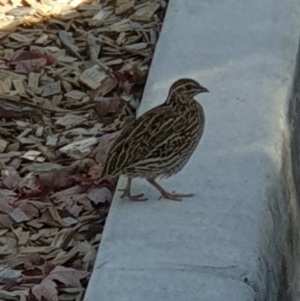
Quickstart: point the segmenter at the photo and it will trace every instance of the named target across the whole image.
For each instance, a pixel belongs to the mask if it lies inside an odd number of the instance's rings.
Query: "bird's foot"
[[[166,199],[174,201],[182,201],[182,198],[189,198],[194,196],[195,194],[192,193],[188,194],[182,194],[170,193],[166,191],[159,197],[159,200],[164,199]]]
[[[132,201],[139,202],[147,201],[147,198],[143,198],[144,194],[131,195],[130,191],[129,191],[126,189],[119,189],[119,191],[124,191],[124,193],[120,196],[123,200],[123,198],[127,198]]]

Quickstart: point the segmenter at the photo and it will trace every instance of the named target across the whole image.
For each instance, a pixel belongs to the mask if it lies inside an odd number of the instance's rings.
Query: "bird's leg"
[[[155,180],[156,179],[147,179],[147,181],[157,189],[161,194],[161,195],[159,199],[161,199],[163,198],[175,201],[182,201],[182,198],[186,198],[194,196],[194,194],[193,193],[189,194],[182,194],[170,193],[168,192],[158,184]]]
[[[131,186],[132,178],[130,177],[128,177],[127,184],[125,188],[126,189],[119,189],[119,191],[124,191],[124,193],[119,197],[123,198],[125,197],[131,200],[132,201],[146,201],[147,199],[148,198],[143,198],[144,194],[132,195],[131,194]]]

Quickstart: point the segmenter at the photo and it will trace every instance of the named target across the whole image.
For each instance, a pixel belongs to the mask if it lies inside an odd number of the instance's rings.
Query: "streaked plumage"
[[[175,194],[167,192],[155,181],[156,178],[165,177],[169,177],[179,172],[185,165],[194,151],[199,142],[203,132],[204,126],[204,114],[202,106],[193,99],[194,95],[209,91],[192,79],[180,79],[171,86],[167,99],[163,104],[152,109],[145,113],[123,130],[110,149],[101,175],[96,183],[99,183],[102,179],[122,175],[128,176],[128,183],[126,188],[122,197],[127,197],[132,200],[144,200],[143,195],[131,196],[130,191],[131,179],[135,177],[140,177],[144,178],[157,189],[161,192],[161,197],[173,200],[181,200],[182,197],[189,197],[193,194]]]

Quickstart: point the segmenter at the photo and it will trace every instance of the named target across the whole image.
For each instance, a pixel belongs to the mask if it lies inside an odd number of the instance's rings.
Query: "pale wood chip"
[[[78,59],[83,60],[83,59],[79,53],[79,48],[76,46],[74,41],[71,35],[71,33],[66,32],[68,31],[60,30],[59,33],[59,37],[61,41],[61,42],[69,51],[75,55]]]
[[[106,64],[108,66],[119,65],[123,63],[123,60],[121,59],[115,59],[117,60],[107,61]]]
[[[49,207],[45,213],[44,211],[44,213],[40,220],[48,224],[49,225],[55,226],[62,225],[62,221],[60,216],[56,208],[54,207]]]
[[[35,143],[31,138],[24,138],[20,137],[19,139],[18,137],[18,141],[22,144],[20,145],[31,145]]]
[[[99,96],[104,96],[106,95],[115,88],[118,84],[118,82],[116,78],[112,77],[107,77],[102,83],[100,87],[98,88],[96,93],[98,97]]]
[[[1,245],[5,245],[7,242],[7,241],[6,237],[0,237],[0,243]]]
[[[72,63],[78,60],[77,59],[77,58],[69,56],[60,56],[59,58],[58,56],[58,61],[61,62],[68,63]]]
[[[69,5],[74,8],[82,4],[82,0],[71,0],[71,3],[70,1]]]
[[[4,70],[0,72],[0,80],[6,80],[8,78],[12,79],[10,80],[16,79],[23,80],[21,81],[26,81],[27,77],[25,75],[17,74],[11,71]],[[12,50],[9,55],[10,56],[14,51]]]
[[[67,262],[72,258],[74,258],[77,254],[78,256],[79,251],[77,249],[73,249],[72,251],[66,252],[61,250],[52,261],[53,264],[58,265],[62,265],[66,262]]]
[[[4,152],[8,144],[8,142],[0,138],[0,151],[1,153]]]
[[[62,4],[56,3],[56,4],[52,6],[51,14],[54,16],[58,16],[61,15],[64,8],[64,5]]]
[[[66,154],[71,157],[75,159],[81,159],[90,153],[91,153],[91,146],[96,145],[98,142],[97,138],[93,137],[91,138],[84,139],[80,141],[73,142],[65,146],[60,148],[59,151]]]
[[[118,37],[116,41],[117,46],[118,45],[121,45],[122,44],[124,39],[126,35],[126,33],[125,32],[121,32]]]
[[[22,80],[18,79],[14,79],[16,80],[13,80],[13,84],[15,88],[16,89],[18,94],[21,96],[26,94],[24,85],[23,84]]]
[[[11,213],[10,211],[9,215],[16,223],[20,223],[26,221],[30,221],[30,217],[28,217],[20,208],[15,208]]]
[[[118,22],[116,22],[105,29],[106,31],[119,32],[126,32],[130,31],[134,29],[132,25],[132,24],[129,19],[125,19]],[[106,38],[103,39],[110,44],[108,45],[114,46],[114,43]],[[117,46],[116,49],[118,49]]]
[[[9,77],[4,79],[4,83],[8,88],[9,89],[13,88],[12,87],[12,79],[13,78]]]
[[[62,85],[65,91],[69,92],[70,91],[74,88],[73,87],[69,82],[63,80],[62,83]]]
[[[21,18],[17,20],[1,20],[0,25],[0,29],[1,31],[10,32],[14,31],[17,27],[23,24],[23,20]]]
[[[38,38],[34,43],[37,44],[45,45],[48,41],[49,36],[47,34],[43,34],[39,37]],[[48,49],[50,50],[49,47]]]
[[[65,217],[67,218],[62,218],[62,222],[65,227],[68,227],[76,225],[78,222],[77,220],[71,217]]]
[[[54,163],[44,162],[46,163],[33,163],[24,167],[25,168],[21,169],[21,172],[23,172],[27,171],[32,172],[36,174],[40,174],[50,172],[61,169],[61,165]]]
[[[74,137],[83,136],[87,136],[91,135],[94,136],[101,132],[103,129],[103,125],[99,123],[98,123],[94,125],[93,128],[86,129],[84,128],[76,128],[64,131],[63,134],[65,135],[69,135]]]
[[[160,4],[159,3],[151,2],[145,6],[139,9],[135,12],[131,18],[131,19],[135,21],[146,22],[150,22],[155,12],[160,8]]]
[[[19,42],[21,42],[25,43],[29,45],[33,40],[34,39],[33,37],[29,38],[28,36],[19,34],[17,33],[12,33],[11,35],[10,33],[10,38]]]
[[[115,5],[115,14],[118,15],[122,14],[129,10],[133,8],[135,4],[135,0],[116,0]]]
[[[28,78],[28,87],[31,87],[35,89],[38,88],[39,84],[40,74],[36,73],[30,72]]]
[[[39,151],[32,150],[28,151],[21,157],[30,161],[32,161],[36,160],[36,158],[42,153]]]
[[[10,291],[0,289],[0,298],[2,298],[2,300],[13,300],[26,301],[29,294],[30,288],[26,289]]]
[[[40,14],[45,15],[45,16],[49,14],[49,13],[52,9],[53,7],[51,5],[47,5],[36,2],[34,6]]]
[[[47,238],[55,236],[58,233],[59,229],[57,228],[49,228],[47,229],[42,229],[38,231],[40,232],[37,232],[41,235],[39,236],[47,237]]]
[[[96,39],[92,36],[90,34],[87,38],[87,44],[89,45],[90,57],[90,58],[92,62],[96,62],[99,56],[101,50],[101,46],[99,42],[100,41]]]
[[[40,162],[44,162],[46,159],[50,161],[50,162],[55,160],[56,157],[52,150],[49,149],[49,148],[38,143],[36,145],[39,150],[40,154],[44,155],[43,156],[43,157],[40,156],[35,159],[35,161]],[[37,151],[36,153],[38,153]]]
[[[102,9],[96,14],[94,16],[91,20],[91,21],[93,20],[98,21],[102,21],[106,19],[112,14],[113,10],[110,8],[104,8]],[[93,24],[92,21],[91,24]]]
[[[66,114],[65,116],[61,117],[56,120],[55,125],[59,125],[64,127],[67,129],[71,127],[73,127],[82,123],[86,120],[86,118],[85,116],[81,116],[70,114]]]
[[[146,49],[148,45],[147,43],[136,43],[138,44],[133,44],[124,46],[123,48],[129,50],[139,50]]]
[[[40,162],[41,163],[46,161],[46,158],[40,156],[38,157],[37,157],[35,161],[38,162]]]
[[[18,244],[21,246],[26,245],[29,239],[30,233],[29,231],[25,231],[27,232],[22,232],[18,239]]]
[[[40,246],[42,247],[36,246],[28,246],[24,248],[21,251],[22,254],[28,254],[35,253],[44,254],[48,254],[55,250],[55,248],[51,246]]]
[[[0,81],[0,93],[2,93],[6,94],[10,93],[10,89],[7,83],[8,82],[2,81]]]
[[[80,13],[75,10],[72,10],[70,6],[68,10],[67,8],[67,12],[66,9],[66,6],[64,9],[66,12],[67,13],[65,13],[60,17],[61,19],[66,21],[67,20],[72,20],[76,18],[80,17]]]
[[[92,89],[97,89],[106,78],[107,76],[105,72],[101,71],[101,68],[100,70],[99,66],[96,65],[86,70],[80,75],[80,81]]]
[[[63,49],[61,49],[55,46],[46,46],[45,48],[53,53],[53,54],[57,52],[64,51],[65,54],[65,50]]]
[[[17,170],[20,168],[22,161],[22,160],[18,158],[14,158],[11,162],[10,165],[13,167]]]
[[[45,97],[61,93],[61,82],[59,81],[55,81],[57,82],[52,83],[42,86],[43,90],[42,96]]]
[[[2,236],[8,232],[8,230],[7,229],[3,229],[1,230],[0,231],[0,236]]]
[[[44,126],[38,126],[36,130],[35,136],[36,135],[38,137],[42,137],[44,130]]]
[[[17,137],[18,140],[20,140],[20,139],[25,137],[26,136],[31,132],[32,132],[33,129],[31,128],[27,128],[23,130],[22,133],[20,133]],[[26,123],[25,122],[24,127],[26,127],[29,125]],[[20,121],[16,122],[19,123],[21,125],[21,122]],[[19,126],[21,127],[23,126]]]
[[[37,12],[36,11],[34,8],[28,7],[17,7],[19,8],[14,8],[6,12],[6,15],[18,16],[33,15]]]
[[[73,90],[69,92],[64,95],[66,97],[70,98],[74,100],[78,100],[77,101],[82,99],[82,98],[86,96],[86,93],[83,92],[79,90]]]
[[[8,153],[3,153],[2,155],[0,152],[0,160],[10,159],[14,157],[18,157],[23,153],[19,152],[16,152],[12,151]]]
[[[56,135],[48,135],[46,139],[46,145],[49,146],[56,146],[58,141],[58,136]]]
[[[27,221],[27,225],[31,226],[32,227],[37,229],[41,229],[44,225],[44,224],[40,222],[40,219],[35,219],[33,220],[32,220],[28,222]]]
[[[9,283],[7,284],[17,283],[21,282],[21,277],[22,279],[21,272],[21,271],[10,269],[8,269],[0,268],[0,282],[3,283]]]
[[[63,229],[58,232],[53,240],[52,239],[51,246],[53,246],[53,247],[65,249],[69,243],[72,238],[74,234],[74,230],[70,228],[66,228],[68,229]]]

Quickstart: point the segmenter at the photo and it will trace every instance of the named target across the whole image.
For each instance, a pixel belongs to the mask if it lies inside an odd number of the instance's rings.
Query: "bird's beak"
[[[200,89],[196,90],[195,94],[193,95],[197,95],[201,93],[208,93],[209,91],[207,88],[203,87]]]

